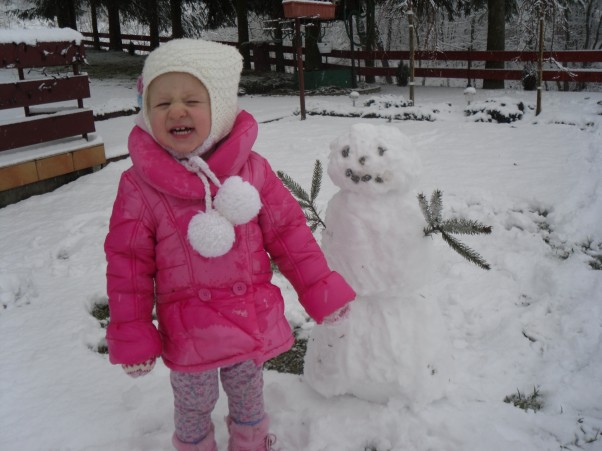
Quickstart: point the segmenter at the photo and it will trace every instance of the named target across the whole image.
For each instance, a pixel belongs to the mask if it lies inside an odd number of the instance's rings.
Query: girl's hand
[[[144,362],[137,364],[129,365],[123,364],[122,367],[125,372],[131,377],[135,378],[143,376],[149,373],[155,366],[156,359],[154,357]]]
[[[325,318],[323,322],[327,325],[331,325],[335,324],[348,317],[350,308],[348,304],[337,310]]]

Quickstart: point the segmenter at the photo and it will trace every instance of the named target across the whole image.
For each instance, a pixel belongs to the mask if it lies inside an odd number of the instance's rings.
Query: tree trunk
[[[160,46],[159,33],[159,23],[158,4],[158,0],[148,0],[148,18],[149,26],[150,44],[152,50]]]
[[[366,31],[365,50],[370,52],[376,49],[377,36],[376,36],[375,11],[375,4],[373,0],[368,0],[366,3]],[[375,83],[375,76],[366,76],[364,80],[368,83]],[[374,67],[375,65],[374,60],[366,60],[365,63],[366,67]]]
[[[109,26],[109,41],[110,50],[119,51],[123,50],[123,47],[121,38],[119,6],[118,0],[107,0],[107,6]]]
[[[564,36],[565,40],[564,47],[565,50],[570,50],[570,43],[571,37],[570,30],[568,26],[566,26]],[[567,8],[564,12],[564,16],[565,24],[569,23],[570,14],[568,9]],[[568,92],[569,90],[569,82],[565,80],[564,82],[563,80],[562,90]]]
[[[98,0],[91,0],[90,4],[91,14],[92,29],[93,35],[94,49],[100,50],[100,40],[98,28],[98,21],[97,14]]]
[[[383,44],[382,39],[378,38],[377,41],[377,50],[381,51],[385,51],[385,48]],[[389,60],[385,58],[384,57],[381,61],[382,67],[386,68],[390,68],[389,61]],[[387,84],[392,84],[393,82],[392,77],[388,75],[385,77]]]
[[[274,38],[276,45],[276,71],[281,73],[285,73],[284,54],[282,44],[283,34],[282,29],[282,25],[279,20],[275,24]],[[277,19],[282,18],[284,15],[282,4],[280,0],[272,0],[272,4],[271,19]]]
[[[320,70],[322,66],[321,55],[317,44],[318,42],[321,30],[321,25],[319,21],[312,21],[310,27],[310,23],[307,23],[305,29],[305,62],[304,66],[305,70]]]
[[[74,0],[70,0],[68,3],[68,10],[71,24],[70,28],[77,30],[77,13],[76,4],[75,6]]]
[[[488,0],[488,18],[487,51],[505,50],[505,0]],[[485,79],[483,82],[483,89],[504,89],[504,80],[489,80]],[[503,61],[486,61],[485,69],[503,69],[505,66]]]
[[[172,38],[180,38],[184,37],[184,32],[182,20],[182,0],[170,0],[170,12],[172,28]]]
[[[243,68],[249,70],[251,69],[251,62],[249,40],[248,13],[246,0],[236,0],[236,10],[238,30],[238,42],[239,50],[243,58]]]
[[[59,28],[69,28],[77,30],[76,16],[76,12],[75,5],[73,0],[63,0],[56,3],[56,11],[57,23]]]

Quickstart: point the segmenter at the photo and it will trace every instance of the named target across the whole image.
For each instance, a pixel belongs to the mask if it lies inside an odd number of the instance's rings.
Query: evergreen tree
[[[123,49],[123,45],[121,37],[120,12],[120,0],[105,0],[107,9],[109,28],[109,43],[110,49],[116,51],[120,51]]]
[[[243,65],[244,69],[251,69],[251,62],[249,42],[249,34],[248,17],[247,0],[236,0],[236,9],[238,32],[238,40],[239,50],[243,58]]]
[[[29,19],[37,17],[53,20],[56,19],[58,27],[63,28],[71,28],[77,31],[77,15],[81,12],[82,0],[33,0],[31,7],[19,11],[18,17],[25,19]]]
[[[184,38],[184,30],[182,18],[182,0],[170,0],[170,17],[172,29],[172,38]]]
[[[505,8],[505,0],[488,0],[488,22],[487,45],[487,50],[494,51],[501,51],[505,50],[505,19],[506,15]],[[499,80],[493,79],[485,79],[483,82],[483,89],[504,89],[505,84],[503,79]],[[504,61],[487,61],[485,65],[485,69],[504,69],[505,64]]]

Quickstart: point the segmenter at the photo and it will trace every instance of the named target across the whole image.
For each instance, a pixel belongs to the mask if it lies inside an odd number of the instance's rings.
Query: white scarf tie
[[[244,224],[252,220],[259,212],[261,208],[261,202],[259,194],[255,187],[238,176],[228,177],[222,184],[211,170],[205,160],[198,156],[193,156],[181,162],[190,171],[197,174],[203,183],[205,190],[205,211],[200,211],[193,216],[189,223],[187,235],[191,245],[201,256],[210,258],[223,256],[231,250],[235,241],[235,233],[234,226]],[[218,187],[218,191],[212,203],[210,181]]]

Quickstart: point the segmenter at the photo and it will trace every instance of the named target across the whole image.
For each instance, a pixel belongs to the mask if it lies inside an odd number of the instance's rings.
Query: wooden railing
[[[16,189],[92,168],[105,163],[104,145],[97,139],[89,141],[87,135],[95,131],[93,111],[83,106],[83,99],[90,97],[88,76],[79,74],[79,65],[84,61],[85,49],[83,45],[73,42],[39,42],[34,45],[19,43],[0,43],[0,69],[17,70],[19,80],[0,84],[0,110],[6,111],[0,124],[0,207],[21,199],[36,192],[13,191]],[[43,146],[54,146],[52,151],[44,151]],[[56,75],[45,74],[52,69],[56,69]],[[25,79],[28,72],[35,73]]]
[[[520,80],[524,77],[523,68],[507,69],[485,69],[484,65],[486,61],[502,61],[516,65],[523,63],[536,63],[539,57],[538,52],[496,51],[453,51],[441,52],[417,51],[414,58],[418,62],[414,72],[416,77],[516,80]],[[592,51],[566,51],[544,52],[543,58],[547,66],[543,72],[543,81],[598,82],[602,82],[602,50]],[[357,74],[363,76],[395,76],[397,72],[397,66],[400,61],[407,62],[411,54],[407,51],[372,52],[358,51],[353,54],[349,51],[333,50],[329,57],[350,60],[354,58],[362,63],[356,69]],[[391,67],[372,67],[366,66],[365,61],[376,63],[383,60],[388,61]],[[598,64],[598,68],[588,68],[576,67],[575,63],[582,65]],[[398,64],[390,64],[393,60]],[[570,67],[567,63],[573,63]]]
[[[19,82],[0,84],[0,110],[23,108],[26,118],[17,118],[0,124],[0,151],[41,143],[76,135],[81,135],[87,139],[87,134],[95,131],[93,110],[83,108],[83,99],[90,96],[88,76],[79,74],[78,65],[83,62],[83,50],[78,46],[68,42],[43,42],[33,46],[22,44],[0,44],[0,54],[2,58],[2,68],[17,68],[19,75]],[[25,80],[24,69],[50,67],[53,66],[71,66],[74,74],[61,77],[46,77],[33,80]],[[30,107],[64,101],[73,100],[77,102],[72,109],[60,111],[55,109],[54,114],[34,115]]]
[[[539,55],[537,51],[464,51],[415,51],[415,78],[448,78],[474,80],[478,79],[505,80],[520,80],[524,77],[523,66],[528,63],[537,63]],[[581,51],[564,51],[544,52],[545,67],[543,73],[543,81],[590,83],[602,83],[602,50],[583,50]],[[363,51],[333,50],[328,54],[322,56],[323,68],[354,68],[355,75],[366,77],[374,76],[395,77],[398,73],[399,64],[407,63],[410,57],[410,51]],[[268,71],[273,70],[279,64],[289,67],[296,67],[295,56],[296,50],[291,46],[280,46],[285,58],[281,62],[276,59],[277,44],[270,42],[249,43],[253,65],[256,70]],[[128,40],[132,43],[123,47],[144,51],[150,51],[151,47],[139,42],[150,42],[149,36],[131,35],[122,35],[123,40]],[[508,67],[502,69],[488,69],[484,67],[486,61],[504,61]],[[102,48],[108,48],[108,34],[100,34]],[[93,45],[93,40],[84,40],[84,45]],[[92,33],[82,32],[85,37],[92,37]],[[168,37],[162,37],[161,41],[168,41]],[[238,43],[228,43],[234,46]]]
[[[151,39],[149,36],[130,34],[121,34],[121,42],[123,49],[131,52],[135,51],[150,52],[154,48],[150,45]],[[101,49],[109,49],[110,45],[109,41],[110,35],[107,33],[98,33],[99,45]],[[82,41],[82,44],[89,47],[94,47],[94,34],[90,32],[81,32],[82,35],[91,39],[86,39]],[[172,38],[163,36],[159,38],[159,42],[167,42]]]

